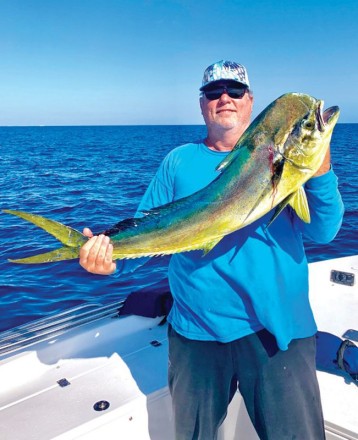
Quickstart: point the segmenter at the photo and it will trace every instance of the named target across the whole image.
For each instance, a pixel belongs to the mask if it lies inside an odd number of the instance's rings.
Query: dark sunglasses
[[[242,99],[246,92],[247,88],[228,87],[224,86],[220,86],[214,89],[204,90],[203,92],[207,99],[210,100],[215,100],[220,98],[225,91],[228,94],[230,98],[237,99]]]

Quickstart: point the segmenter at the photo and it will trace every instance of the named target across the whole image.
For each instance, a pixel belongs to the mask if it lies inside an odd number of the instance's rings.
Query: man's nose
[[[230,98],[228,94],[226,89],[224,89],[219,99],[219,101],[224,102],[226,102],[230,100]]]

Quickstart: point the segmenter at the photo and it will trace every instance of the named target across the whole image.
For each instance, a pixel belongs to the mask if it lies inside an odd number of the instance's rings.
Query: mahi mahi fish
[[[277,99],[258,115],[241,137],[234,148],[218,166],[219,176],[205,187],[191,195],[143,213],[143,217],[122,220],[107,232],[114,247],[113,259],[126,259],[139,257],[171,254],[202,249],[205,255],[225,236],[255,221],[272,210],[273,214],[271,221],[289,204],[303,221],[310,222],[309,209],[303,185],[319,168],[328,149],[333,129],[339,116],[339,108],[335,106],[323,111],[323,101],[302,93],[287,93]],[[80,248],[88,239],[77,230],[41,216],[14,210],[4,210],[4,212],[18,216],[42,228],[59,240],[64,245],[60,248],[30,257],[10,261],[18,263],[44,263],[78,258]]]

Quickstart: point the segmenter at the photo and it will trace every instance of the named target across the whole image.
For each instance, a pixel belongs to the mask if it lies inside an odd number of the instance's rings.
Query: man
[[[311,214],[311,224],[304,224],[289,207],[266,229],[271,213],[250,225],[225,237],[205,257],[200,250],[173,255],[170,262],[168,275],[174,303],[169,316],[169,384],[174,408],[176,439],[181,440],[212,440],[217,438],[218,429],[226,415],[228,405],[238,387],[243,397],[250,417],[261,439],[280,440],[290,439],[319,440],[325,438],[319,391],[315,369],[315,337],[316,327],[308,299],[308,268],[302,241],[302,235],[318,242],[327,242],[333,239],[339,229],[342,220],[343,206],[337,187],[337,179],[330,166],[329,152],[317,174],[305,184]],[[185,145],[171,151],[164,160],[141,202],[138,211],[149,209],[189,195],[209,184],[217,175],[215,168],[234,146],[249,124],[252,111],[253,99],[246,69],[238,63],[222,60],[205,69],[201,90],[200,105],[207,128],[207,136],[204,141]],[[81,249],[80,263],[86,270],[98,274],[110,274],[116,270],[116,265],[112,260],[112,246],[106,236],[93,236],[88,228],[85,233],[90,239]],[[120,262],[117,269],[120,274],[131,263]]]

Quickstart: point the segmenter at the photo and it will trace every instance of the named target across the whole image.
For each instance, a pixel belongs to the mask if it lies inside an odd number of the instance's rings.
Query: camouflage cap
[[[205,69],[200,91],[204,90],[208,85],[214,82],[222,80],[228,80],[235,81],[248,87],[250,87],[248,76],[246,69],[244,66],[235,62],[223,60],[216,62]]]

